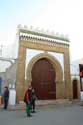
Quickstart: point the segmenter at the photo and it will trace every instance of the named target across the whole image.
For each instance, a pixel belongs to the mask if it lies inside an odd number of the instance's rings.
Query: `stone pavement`
[[[32,117],[28,118],[26,115],[26,114],[25,110],[21,110],[9,111],[10,110],[5,111],[1,109],[0,110],[0,125],[83,125],[83,108],[82,106],[73,104],[74,105],[65,105],[67,106],[60,105],[56,106],[56,105],[52,107],[45,107],[39,108],[35,111],[38,111],[34,114],[32,114]]]

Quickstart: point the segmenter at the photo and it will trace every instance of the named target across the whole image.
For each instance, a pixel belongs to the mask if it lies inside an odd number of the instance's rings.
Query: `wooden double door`
[[[56,76],[55,71],[53,67],[53,66],[48,59],[44,58],[43,58],[39,60],[34,64],[34,65],[32,69],[32,85],[35,90],[38,100],[39,99],[43,100],[46,99],[44,100],[49,99],[56,99],[56,85],[55,80]]]

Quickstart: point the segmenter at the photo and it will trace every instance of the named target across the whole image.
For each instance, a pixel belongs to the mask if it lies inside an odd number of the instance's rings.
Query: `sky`
[[[83,13],[82,15],[83,9],[83,0],[0,0],[0,45],[6,46],[7,45],[11,45],[15,42],[16,38],[16,33],[18,24],[30,26],[32,25],[34,28],[39,27],[39,29],[43,29],[42,28],[46,30],[53,31],[56,33],[67,35],[70,41],[70,56],[71,60],[76,60],[82,58],[83,58],[82,48],[83,34]]]

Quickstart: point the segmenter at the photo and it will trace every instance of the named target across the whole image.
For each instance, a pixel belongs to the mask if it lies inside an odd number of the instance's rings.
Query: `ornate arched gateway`
[[[45,53],[37,55],[38,56],[33,57],[29,64],[27,68],[27,72],[26,73],[27,77],[26,84],[29,83],[33,84],[32,85],[35,89],[38,99],[53,99],[57,98],[57,92],[56,88],[63,88],[63,75],[62,68],[60,64],[54,57],[49,54],[45,52]],[[61,92],[61,96],[63,96],[63,89]],[[57,84],[58,80],[60,83]]]
[[[72,98],[72,90],[70,74],[70,67],[69,50],[69,40],[65,38],[57,37],[55,35],[44,33],[37,31],[31,29],[31,30],[26,28],[20,27],[19,30],[19,44],[18,59],[17,68],[16,85],[16,90],[17,100],[19,101],[23,100],[25,90],[28,85],[28,84],[32,84],[35,88],[35,84],[40,85],[41,87],[41,90],[44,91],[45,96],[45,98],[44,97],[44,95],[41,95],[42,99],[45,99],[46,99],[46,96],[49,99],[53,98],[52,97],[57,99]],[[38,55],[34,57],[33,58],[30,62],[27,68],[27,74],[26,72],[27,79],[25,79],[25,71],[26,53],[26,48],[38,50],[42,50],[44,53]],[[58,60],[49,54],[48,53],[48,52],[61,53],[64,55],[64,59],[63,61],[64,65],[64,69],[62,72],[62,68]],[[44,72],[46,71],[49,76],[50,74],[50,78],[48,79],[46,78],[46,82],[42,73],[39,73],[40,70]],[[35,71],[42,77],[39,81],[38,83],[38,79],[36,79]],[[43,66],[42,69],[36,68],[41,65]],[[50,89],[45,89],[45,88],[47,85],[48,83],[48,87],[48,88],[52,88]],[[36,86],[36,90],[38,93],[38,88]],[[34,83],[34,79],[36,81],[37,83]],[[53,71],[53,74],[49,72]],[[54,85],[56,86],[54,88],[52,86]],[[45,73],[44,76],[47,77]],[[50,96],[48,93],[51,93]],[[46,90],[47,92],[46,94],[45,92]],[[49,83],[50,82],[52,84],[49,84]],[[50,80],[51,77],[52,80]],[[40,82],[41,84],[41,85],[39,84]],[[42,89],[43,86],[44,89]],[[53,92],[52,89],[54,89]],[[51,87],[49,87],[50,85]]]

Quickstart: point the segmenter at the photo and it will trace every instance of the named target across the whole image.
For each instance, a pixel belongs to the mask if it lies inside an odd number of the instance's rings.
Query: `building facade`
[[[36,92],[38,99],[71,99],[72,97],[72,86],[70,72],[70,63],[69,40],[66,38],[62,38],[53,34],[43,33],[40,31],[35,30],[27,28],[21,27],[18,28],[19,38],[18,59],[17,63],[16,80],[16,97],[18,101],[22,101],[24,96],[24,93],[27,87],[31,84],[34,88]]]

